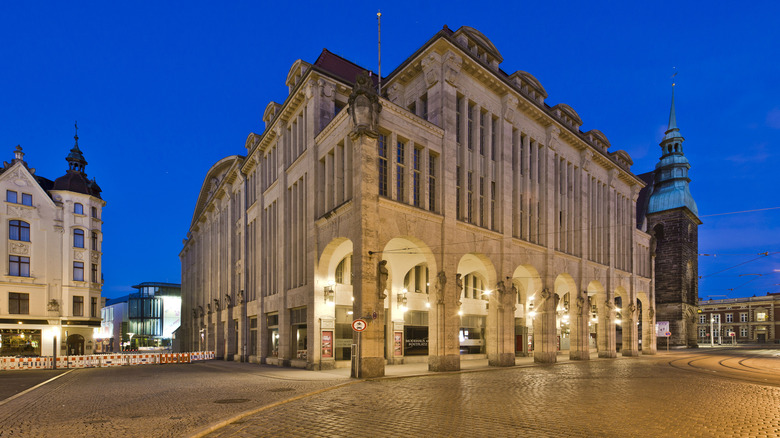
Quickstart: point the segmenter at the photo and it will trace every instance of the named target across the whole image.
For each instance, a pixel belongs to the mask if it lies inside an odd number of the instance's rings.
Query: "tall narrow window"
[[[467,206],[466,219],[468,222],[472,222],[473,216],[472,217],[473,211],[473,174],[470,170],[467,175]]]
[[[378,153],[379,191],[379,196],[388,196],[388,153],[386,143],[387,139],[385,135],[379,135],[378,140]]]
[[[75,229],[74,231],[74,235],[73,246],[77,248],[84,248],[84,231],[80,229]]]
[[[498,139],[498,118],[492,118],[491,135],[491,159],[496,162],[496,158]]]
[[[13,256],[9,256],[9,276],[30,277],[30,261],[29,257],[17,256],[11,255]]]
[[[30,242],[30,225],[26,222],[18,220],[10,220],[9,223],[9,240],[25,241]]]
[[[461,167],[457,165],[456,170],[456,218],[461,220],[462,216],[461,206],[462,194],[462,184]]]
[[[97,317],[98,315],[97,297],[92,297],[91,300],[91,312],[90,316],[93,317]]]
[[[91,235],[91,249],[95,251],[98,251],[98,236],[96,232],[92,232]]]
[[[497,230],[496,210],[495,206],[496,200],[496,185],[495,181],[491,181],[491,201],[490,209],[491,225],[491,229]]]
[[[397,142],[396,161],[396,193],[398,201],[403,201],[405,198],[404,186],[405,186],[404,176],[405,170],[405,143],[399,141]]]
[[[74,213],[77,214],[83,214],[83,205],[80,203],[75,203],[74,206]]]
[[[414,148],[413,153],[413,171],[412,175],[413,201],[413,205],[417,207],[421,207],[421,162],[422,148]]]
[[[429,179],[428,194],[428,209],[431,211],[436,211],[436,159],[435,155],[431,154],[429,156],[429,170],[428,175]]]
[[[84,281],[84,263],[82,262],[74,262],[73,265],[73,280],[76,281]]]
[[[426,120],[428,120],[428,98],[427,93],[426,93],[421,96],[420,101],[420,117]]]
[[[22,203],[23,205],[32,206],[32,194],[22,193]]]
[[[461,145],[462,141],[462,130],[461,126],[462,122],[462,97],[457,95],[456,100],[456,142]]]
[[[93,206],[92,208],[91,206],[91,217],[97,219],[98,217],[97,208]]]
[[[485,152],[486,130],[486,126],[485,120],[487,116],[487,113],[481,110],[479,118],[480,129],[479,134],[479,149],[480,155],[484,156]]]
[[[94,283],[98,283],[98,265],[93,263],[92,265],[91,263],[91,281]]]
[[[29,293],[17,293],[9,292],[9,314],[29,314]]]
[[[467,141],[469,150],[473,150],[474,134],[474,118],[475,104],[470,102],[469,102],[467,110],[468,123],[467,130]]]
[[[84,312],[84,297],[82,296],[74,296],[73,299],[73,316],[83,316]]]
[[[485,226],[485,219],[484,215],[485,205],[485,196],[484,177],[480,177],[479,184],[479,226]]]

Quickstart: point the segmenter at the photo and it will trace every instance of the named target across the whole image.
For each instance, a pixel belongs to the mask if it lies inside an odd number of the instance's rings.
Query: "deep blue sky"
[[[668,120],[672,68],[677,67],[677,118],[691,165],[691,188],[704,223],[700,228],[700,253],[718,255],[700,257],[700,297],[748,296],[780,291],[780,252],[780,209],[719,216],[710,215],[780,206],[778,187],[780,131],[780,2],[730,2],[616,2],[508,2],[511,6],[486,2],[448,2],[446,10],[424,2],[334,2],[263,5],[258,2],[1,2],[0,12],[0,160],[11,161],[13,148],[21,143],[28,162],[41,175],[54,179],[66,171],[65,157],[73,144],[73,122],[79,120],[80,147],[88,161],[87,175],[97,178],[108,204],[104,211],[104,296],[113,297],[128,292],[131,285],[144,281],[180,282],[179,254],[205,173],[220,157],[245,153],[244,142],[249,132],[262,132],[262,112],[269,101],[282,102],[286,96],[285,77],[297,58],[313,62],[324,47],[370,69],[376,67],[376,11],[382,9],[383,72],[387,74],[442,27],[472,26],[483,32],[502,51],[504,71],[525,70],[537,77],[549,93],[548,104],[568,103],[581,115],[584,131],[597,128],[606,134],[613,148],[629,151],[637,174],[652,169],[660,154],[659,143]],[[748,263],[766,251],[771,255]]]

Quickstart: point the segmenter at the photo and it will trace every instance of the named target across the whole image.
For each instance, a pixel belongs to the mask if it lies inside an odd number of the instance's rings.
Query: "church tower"
[[[671,107],[668,128],[660,145],[662,154],[653,174],[652,191],[648,199],[646,213],[647,229],[653,236],[655,260],[655,285],[656,321],[669,321],[671,334],[669,341],[671,346],[697,347],[696,319],[698,296],[698,226],[702,223],[699,219],[697,206],[689,190],[689,160],[684,156],[683,145],[684,141],[676,122],[673,84]]]

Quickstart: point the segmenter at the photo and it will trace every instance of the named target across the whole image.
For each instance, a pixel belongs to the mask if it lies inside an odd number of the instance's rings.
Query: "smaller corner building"
[[[717,300],[700,300],[697,319],[698,331],[698,342],[705,344],[749,344],[780,343],[780,293],[768,293],[764,296],[758,296]]]
[[[0,174],[0,192],[4,197],[4,204],[0,209],[0,222],[7,242],[0,250],[5,261],[0,271],[0,356],[46,356],[91,354],[94,350],[94,332],[100,325],[102,277],[102,210],[106,203],[101,197],[101,190],[94,178],[89,180],[85,170],[87,163],[79,147],[77,134],[75,143],[66,158],[68,165],[66,173],[53,181],[39,175],[25,162],[23,149],[17,145],[11,162],[4,162]]]

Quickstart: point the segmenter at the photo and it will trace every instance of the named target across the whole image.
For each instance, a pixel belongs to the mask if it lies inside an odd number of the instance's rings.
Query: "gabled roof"
[[[314,65],[326,72],[333,75],[349,84],[354,84],[356,76],[362,71],[371,71],[325,49],[323,50],[315,62]],[[378,82],[378,76],[372,72],[371,78],[375,86]]]
[[[226,175],[232,170],[238,171],[245,158],[244,156],[237,155],[233,155],[224,158],[218,161],[210,168],[205,177],[199,194],[191,223],[192,228],[204,211],[209,202],[212,198],[224,184]]]

